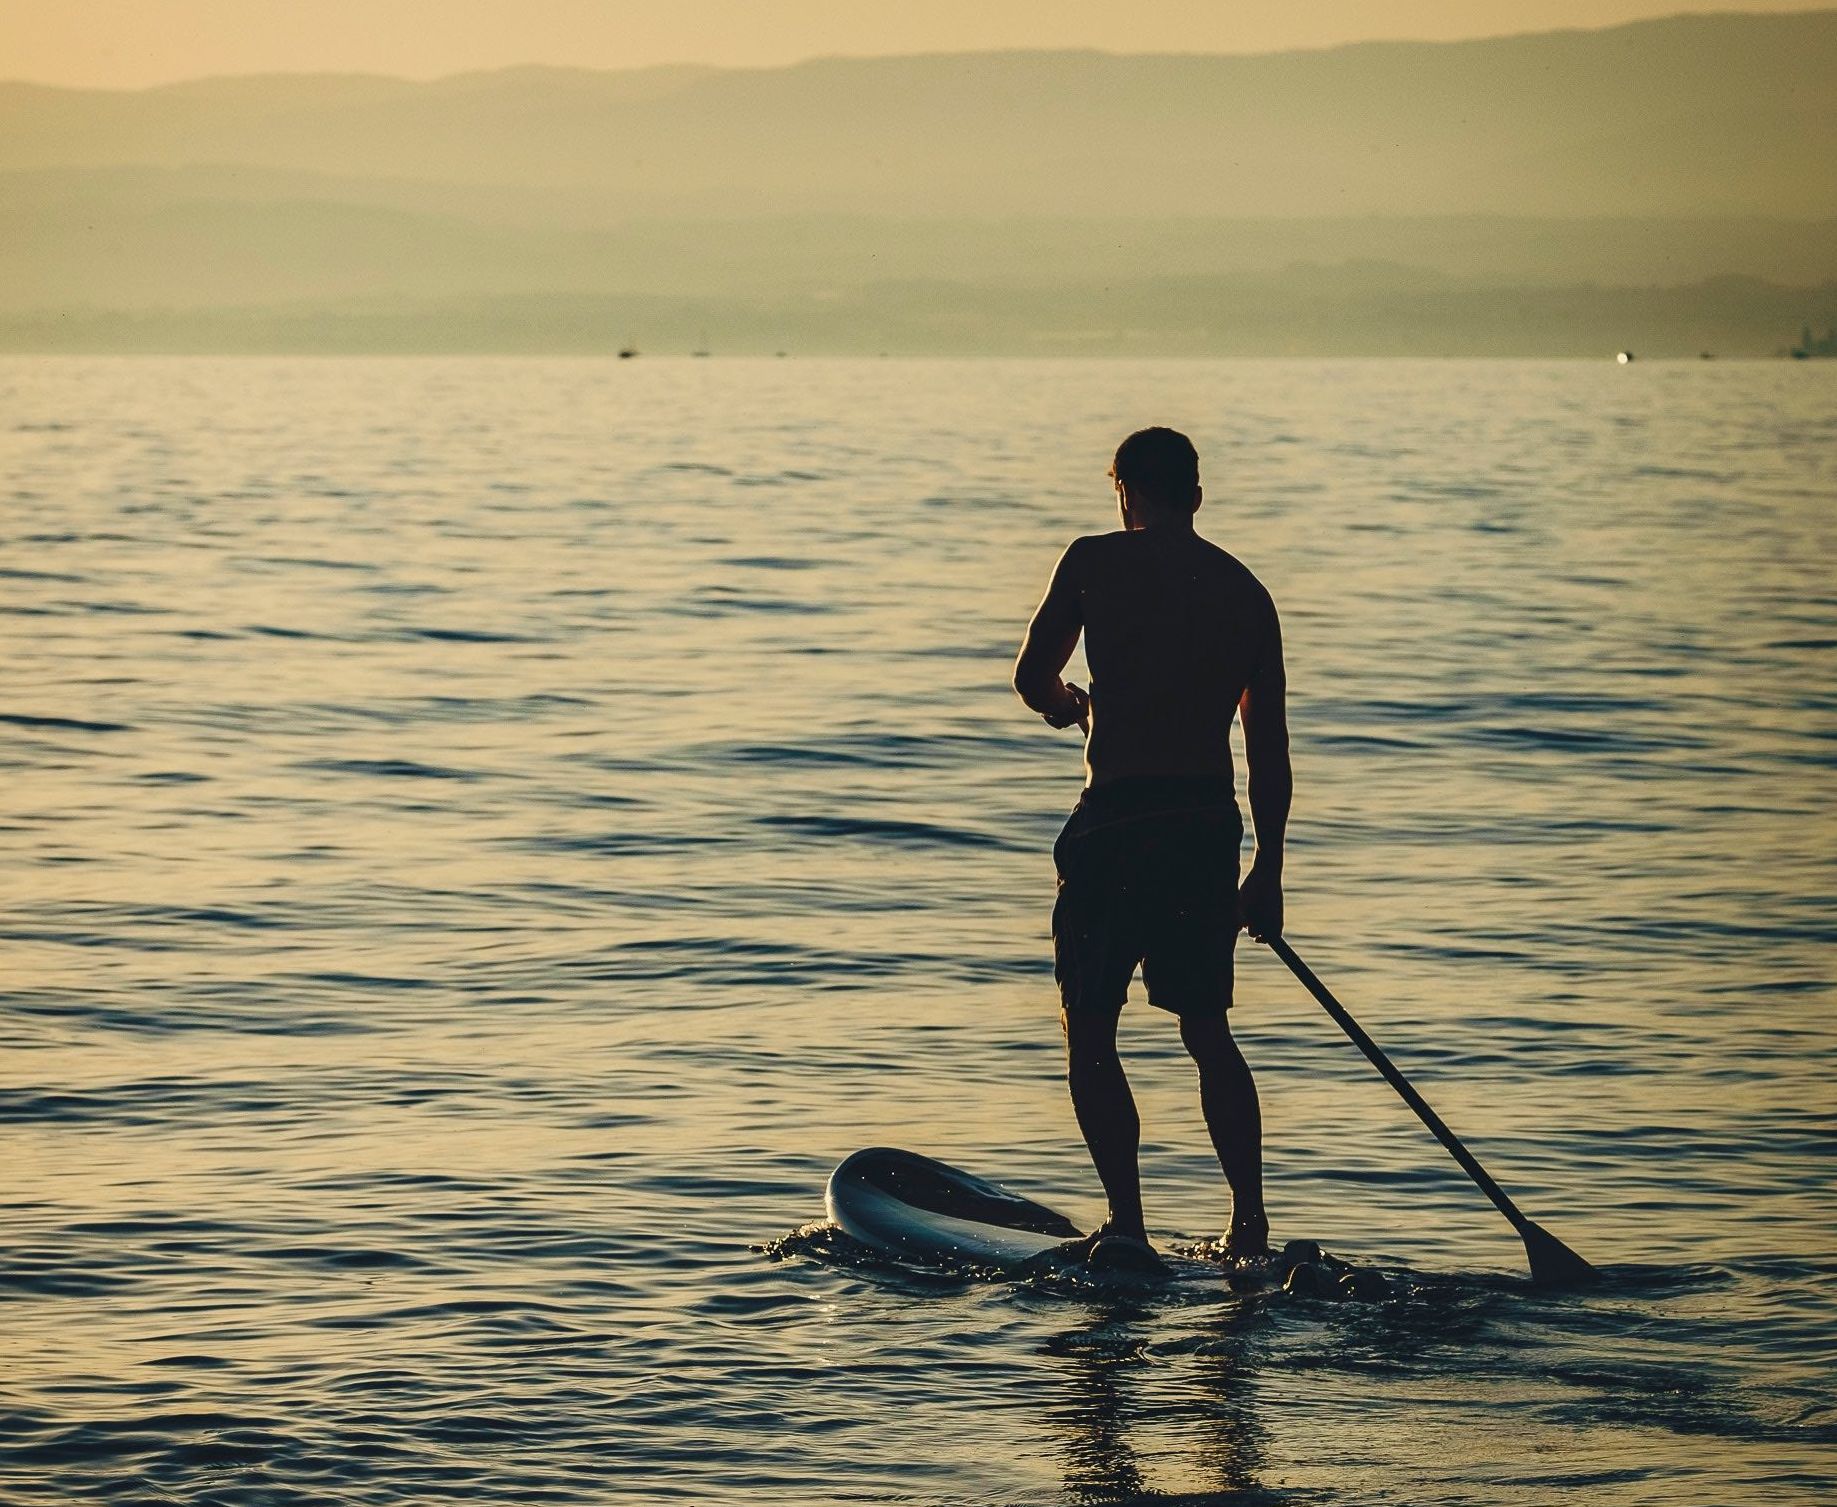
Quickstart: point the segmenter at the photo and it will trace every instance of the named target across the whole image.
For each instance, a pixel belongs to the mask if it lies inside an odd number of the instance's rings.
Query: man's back
[[[1090,734],[1086,748],[1087,784],[1096,785],[1134,776],[1233,776],[1229,732],[1238,702],[1260,674],[1280,665],[1275,612],[1269,595],[1243,563],[1186,527],[1121,531],[1079,539],[1067,552],[1063,566],[1075,591],[1091,678]]]
[[[1194,533],[1193,516],[1202,504],[1197,452],[1185,435],[1159,427],[1133,433],[1118,448],[1112,470],[1124,530],[1076,540],[1064,553],[1029,627],[1013,672],[1015,690],[1051,727],[1086,727],[1086,785],[1055,845],[1054,956],[1074,1108],[1109,1203],[1109,1216],[1086,1245],[1114,1235],[1145,1242],[1137,1152],[1139,1120],[1116,1050],[1116,1024],[1138,964],[1149,1003],[1180,1016],[1182,1040],[1200,1070],[1202,1107],[1234,1201],[1227,1252],[1248,1258],[1266,1249],[1258,1103],[1253,1079],[1229,1031],[1235,937],[1241,925],[1257,938],[1280,935],[1282,849],[1291,789],[1280,630],[1270,596],[1239,561]],[[1229,730],[1241,708],[1257,851],[1249,876],[1238,885],[1242,824],[1235,798]],[[1092,676],[1089,693],[1060,678],[1082,635]]]

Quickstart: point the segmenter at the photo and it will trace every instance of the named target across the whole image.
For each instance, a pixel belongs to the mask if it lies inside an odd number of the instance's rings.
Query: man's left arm
[[[1087,726],[1089,698],[1085,691],[1062,680],[1062,672],[1076,648],[1083,626],[1078,554],[1080,541],[1074,541],[1060,558],[1044,596],[1029,625],[1014,669],[1013,686],[1022,701],[1054,727]]]
[[[1239,711],[1244,733],[1248,792],[1256,845],[1252,866],[1240,890],[1240,923],[1258,942],[1281,934],[1284,922],[1282,880],[1285,834],[1293,792],[1286,707],[1286,682],[1279,623],[1273,603],[1266,603],[1266,619],[1256,660],[1240,701]]]

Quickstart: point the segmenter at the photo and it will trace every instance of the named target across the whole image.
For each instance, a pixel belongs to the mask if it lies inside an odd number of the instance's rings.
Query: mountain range
[[[1589,353],[1637,342],[1654,351],[1768,353],[1837,314],[1837,10],[1778,16],[1691,16],[1611,28],[1455,43],[1377,43],[1252,57],[1005,53],[823,60],[761,71],[683,67],[614,72],[528,67],[420,83],[372,76],[255,75],[120,92],[0,83],[0,346],[16,349],[660,349],[775,350]]]

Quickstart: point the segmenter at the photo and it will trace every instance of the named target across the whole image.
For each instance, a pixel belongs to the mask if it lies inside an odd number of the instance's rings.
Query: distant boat
[[[622,360],[635,358],[639,353],[635,347],[631,346],[622,346],[617,353],[618,358]]]

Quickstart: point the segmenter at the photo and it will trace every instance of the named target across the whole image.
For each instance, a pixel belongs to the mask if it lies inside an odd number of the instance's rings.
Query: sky
[[[1799,0],[1303,0],[966,0],[452,0],[0,0],[0,77],[66,85],[130,88],[211,75],[263,72],[371,72],[418,78],[528,63],[617,68],[684,62],[750,67],[781,65],[814,56],[1026,48],[1095,48],[1123,52],[1259,52],[1385,38],[1449,39],[1611,24],[1680,12],[1787,12],[1817,8]]]

